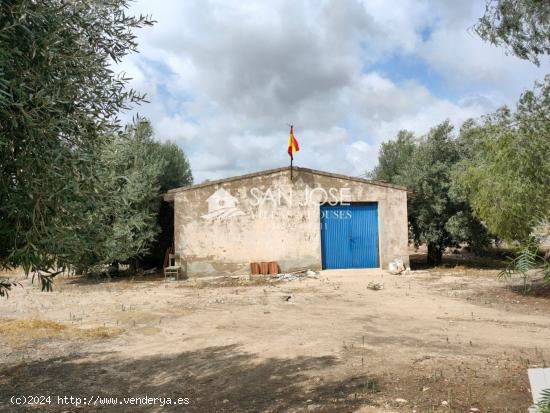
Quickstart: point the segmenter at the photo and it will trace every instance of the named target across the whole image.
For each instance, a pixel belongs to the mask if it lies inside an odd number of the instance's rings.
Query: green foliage
[[[528,282],[530,277],[542,276],[545,285],[550,284],[550,261],[539,253],[539,241],[532,239],[527,241],[517,249],[514,258],[511,258],[506,268],[499,273],[499,278],[503,278],[507,279],[511,278],[516,272],[523,278],[523,289],[526,294],[529,290],[529,286]]]
[[[403,130],[398,132],[397,139],[382,143],[380,151],[378,164],[375,169],[366,175],[372,178],[383,181],[396,183],[404,181],[406,177],[399,175],[405,171],[402,167],[408,163],[415,149],[414,133]]]
[[[163,193],[170,189],[176,188],[193,184],[193,177],[189,161],[182,149],[177,146],[177,144],[171,141],[167,141],[165,142],[156,142],[155,149],[154,149],[164,161],[166,164],[160,178],[160,191]]]
[[[448,233],[452,235],[454,243],[467,243],[473,253],[479,256],[484,254],[487,248],[495,238],[489,234],[485,226],[474,216],[472,211],[467,203],[459,203],[459,206],[463,209],[458,211],[455,215],[451,216],[445,224],[445,228]]]
[[[437,264],[445,247],[467,241],[475,253],[481,254],[491,240],[490,233],[511,243],[518,242],[522,245],[530,239],[537,224],[550,221],[550,76],[541,84],[536,84],[534,90],[523,93],[514,112],[505,107],[479,120],[469,120],[463,124],[457,137],[453,138],[452,127],[446,122],[432,129],[425,137],[414,139],[409,133],[401,132],[396,140],[382,145],[378,166],[371,175],[375,179],[383,179],[405,186],[415,194],[409,198],[409,219],[411,238],[417,244],[425,243],[428,247],[428,260]],[[522,265],[530,264],[533,268],[541,268],[542,263],[525,261],[532,258],[527,249],[523,251],[511,265],[510,269],[524,274]]]
[[[428,245],[428,263],[437,264],[441,261],[443,250],[449,246],[454,246],[461,242],[468,242],[476,252],[481,253],[490,239],[484,226],[472,216],[470,207],[456,192],[452,191],[451,172],[465,151],[464,142],[454,139],[452,126],[447,121],[431,129],[427,135],[416,140],[410,132],[400,132],[396,140],[382,145],[379,158],[379,165],[371,175],[374,179],[386,179],[393,183],[403,185],[413,192],[408,201],[409,209],[408,213],[411,238],[416,245],[424,244]]]
[[[137,44],[132,30],[152,23],[146,16],[133,17],[126,15],[128,0],[85,0],[74,2],[64,2],[57,0],[5,0],[0,6],[0,267],[22,267],[40,278],[45,289],[51,288],[51,279],[63,268],[70,265],[83,247],[95,206],[93,202],[98,194],[96,168],[103,149],[118,126],[116,118],[119,111],[143,100],[142,96],[126,87],[127,79],[112,72],[111,63],[120,61],[125,55],[136,50]]]
[[[119,261],[127,261],[146,252],[148,246],[155,238],[158,232],[156,225],[156,214],[160,200],[159,196],[160,178],[166,163],[159,154],[152,150],[155,146],[152,136],[152,129],[148,122],[139,120],[127,128],[126,132],[118,136],[113,146],[108,148],[105,155],[107,165],[104,180],[107,184],[107,192],[112,194],[114,202],[107,203],[109,210],[106,215],[111,231],[106,240],[106,250],[111,252],[104,258],[104,262]]]
[[[458,150],[452,136],[452,126],[446,122],[435,127],[424,137],[420,139],[412,157],[406,169],[407,187],[415,192],[409,201],[409,220],[414,242],[417,246],[422,243],[428,245],[428,263],[437,265],[441,260],[444,249],[448,246],[455,245],[456,241],[450,232],[448,223],[451,218],[461,210],[461,202],[453,197],[450,191],[450,175],[452,167],[459,159]]]
[[[539,56],[550,54],[550,3],[546,0],[487,0],[485,13],[474,27],[475,32],[484,40],[498,46],[504,46],[515,55],[523,59],[529,60],[538,65],[540,64]]]
[[[476,216],[484,222],[492,233],[509,242],[528,240],[533,229],[539,222],[547,220],[550,216],[550,117],[550,76],[546,76],[545,84],[537,84],[534,91],[525,92],[520,99],[515,114],[505,107],[477,122],[468,124],[463,133],[468,136],[472,150],[459,164],[454,177],[454,189],[467,199],[475,212]]]
[[[536,405],[535,413],[550,413],[550,389],[546,389],[542,391],[542,395],[541,399]]]
[[[159,180],[160,188],[160,192],[163,193],[170,189],[190,185],[194,182],[189,162],[184,152],[174,142],[168,141],[163,143],[155,142],[155,149],[166,164],[165,165]],[[173,246],[174,232],[173,226],[174,214],[172,203],[162,202],[157,214],[157,224],[160,229],[160,234],[152,244],[149,249],[149,253],[143,258],[142,263],[146,268],[162,267],[164,260],[164,255],[167,249]]]
[[[159,237],[161,230],[172,222],[172,214],[161,206],[160,194],[166,190],[162,185],[183,185],[192,183],[192,175],[188,161],[182,150],[172,143],[161,143],[154,140],[152,127],[146,119],[138,118],[121,132],[106,138],[96,157],[89,176],[83,177],[86,182],[93,177],[93,196],[86,199],[79,199],[79,220],[69,244],[67,237],[56,244],[56,248],[62,248],[64,265],[75,269],[79,273],[100,274],[109,273],[113,264],[129,264],[133,269],[141,259],[148,259],[149,252],[162,262],[163,253],[172,240],[171,234]],[[52,270],[35,269],[32,274],[41,278],[43,291],[51,291],[54,277],[66,268],[52,267]]]
[[[161,176],[167,163],[156,149],[158,145],[153,139],[152,129],[148,121],[139,118],[132,124],[127,126],[124,132],[116,135],[102,149],[100,158],[95,167],[95,176],[97,180],[95,187],[96,193],[95,197],[87,203],[84,219],[88,225],[80,230],[81,242],[87,247],[81,249],[79,254],[70,257],[71,265],[78,266],[79,272],[90,271],[99,272],[108,265],[115,262],[130,263],[146,253],[158,234],[159,230],[156,224],[156,216],[160,201],[159,192]]]
[[[17,286],[21,284],[17,282],[4,279],[0,279],[0,297],[4,297],[8,298],[9,296],[9,291],[15,286]]]

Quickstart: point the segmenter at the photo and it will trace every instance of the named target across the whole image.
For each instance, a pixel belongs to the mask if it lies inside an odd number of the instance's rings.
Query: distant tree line
[[[550,235],[550,74],[543,83],[537,83],[534,89],[523,93],[514,111],[505,107],[478,120],[470,119],[456,133],[448,121],[434,127],[425,135],[417,137],[410,131],[400,131],[394,140],[383,143],[380,150],[378,166],[369,173],[369,177],[406,186],[412,192],[408,204],[410,238],[416,245],[425,244],[428,249],[427,260],[429,264],[440,264],[445,248],[467,243],[475,253],[482,254],[491,241],[503,240],[517,249],[517,255],[503,275],[510,276],[515,270],[526,277],[529,270],[540,270],[550,283],[550,263],[538,253],[538,244]]]
[[[154,24],[149,16],[128,16],[128,0],[84,0],[76,1],[46,0],[5,0],[0,3],[0,268],[21,267],[40,280],[43,289],[50,290],[53,277],[68,267],[87,274],[117,262],[135,265],[158,244],[160,193],[168,188],[191,183],[192,177],[187,158],[175,144],[155,142],[149,121],[139,118],[123,129],[118,119],[118,113],[144,101],[144,96],[127,87],[129,78],[113,72],[112,65],[138,49],[134,30]],[[6,294],[12,283],[0,279],[0,295]]]
[[[481,254],[490,241],[489,231],[476,217],[466,198],[453,185],[453,174],[461,160],[465,157],[467,150],[462,136],[455,137],[453,128],[447,120],[431,129],[426,135],[417,137],[410,131],[400,131],[395,139],[382,144],[379,156],[379,165],[368,174],[373,179],[386,181],[407,187],[412,193],[408,201],[409,237],[416,246],[426,244],[428,252],[427,259],[429,264],[438,265],[441,261],[445,248],[467,242],[477,254]]]
[[[550,75],[543,84],[536,84],[534,90],[525,92],[521,97],[514,112],[505,107],[478,120],[467,120],[456,134],[448,121],[434,127],[424,136],[417,137],[410,131],[400,131],[394,139],[382,144],[377,167],[369,174],[372,178],[403,185],[413,192],[409,200],[409,218],[411,238],[417,245],[426,244],[428,248],[428,263],[438,264],[446,247],[467,243],[477,253],[482,253],[491,240],[497,238],[511,243],[528,243],[537,232],[546,229],[550,218],[550,101]]]
[[[516,247],[516,255],[502,275],[509,276],[514,272],[520,272],[526,278],[529,271],[533,270],[542,274],[546,282],[550,283],[550,262],[537,251],[541,240],[550,238],[550,74],[543,81],[521,95],[514,112],[506,106],[480,119],[469,119],[456,133],[448,121],[434,127],[424,136],[417,137],[410,131],[400,131],[394,139],[382,144],[377,168],[367,174],[372,178],[403,185],[414,192],[409,201],[409,216],[410,238],[416,245],[425,244],[428,249],[427,261],[431,264],[440,264],[445,248],[466,243],[480,255],[492,240],[503,240]],[[550,2],[534,0],[487,0],[485,13],[473,28],[481,38],[495,45],[505,47],[510,53],[539,65],[541,57],[547,59],[550,52]]]

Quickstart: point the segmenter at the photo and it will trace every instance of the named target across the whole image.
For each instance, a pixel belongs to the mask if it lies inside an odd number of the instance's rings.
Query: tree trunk
[[[439,245],[430,243],[429,245],[428,243],[428,248],[427,261],[428,265],[437,265],[441,264],[442,258],[443,250]]]

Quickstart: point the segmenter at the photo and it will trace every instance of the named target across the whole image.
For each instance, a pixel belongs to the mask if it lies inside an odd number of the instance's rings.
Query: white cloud
[[[293,122],[302,149],[295,158],[298,165],[357,175],[375,166],[379,144],[404,128],[423,134],[432,126],[448,118],[457,126],[467,118],[481,115],[504,103],[514,102],[519,92],[533,83],[546,70],[503,54],[502,50],[487,45],[466,31],[483,11],[475,1],[445,1],[323,0],[253,2],[141,0],[132,8],[137,12],[152,14],[157,24],[138,33],[141,53],[130,57],[119,66],[134,78],[132,86],[147,93],[150,103],[137,108],[137,112],[150,118],[160,139],[175,139],[188,154],[197,181],[286,165],[287,122]],[[406,73],[395,80],[391,71],[371,68],[398,54],[424,62],[443,83],[436,92],[429,77]]]
[[[191,140],[199,136],[199,130],[198,126],[185,120],[181,115],[177,115],[173,116],[163,116],[155,122],[155,129],[156,135],[159,139],[164,140],[171,139],[183,143],[184,141]]]
[[[513,56],[506,55],[504,49],[480,41],[476,35],[468,31],[445,28],[441,28],[432,35],[431,39],[419,48],[418,52],[428,63],[432,67],[445,76],[454,86],[468,84],[475,88],[485,89],[492,88],[501,91],[500,96],[516,96],[523,90],[533,86],[533,79],[543,77],[548,71],[548,66],[538,67],[527,61],[521,60]]]
[[[346,159],[352,166],[355,170],[359,170],[363,171],[372,170],[376,165],[376,158],[378,154],[378,149],[377,145],[373,145],[368,143],[364,141],[356,141],[346,147]]]

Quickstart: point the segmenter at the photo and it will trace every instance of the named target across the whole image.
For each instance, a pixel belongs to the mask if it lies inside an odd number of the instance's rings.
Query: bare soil
[[[445,266],[425,269],[416,256],[411,275],[391,275],[381,270],[350,270],[324,271],[316,278],[277,282],[260,278],[245,280],[226,278],[166,282],[157,276],[98,282],[80,278],[58,278],[53,293],[42,293],[26,280],[0,303],[0,346],[0,411],[79,412],[83,411],[148,412],[466,412],[473,408],[483,412],[525,412],[531,401],[526,368],[547,366],[550,361],[550,290],[539,286],[523,296],[520,279],[503,282],[496,277],[503,262],[495,258],[472,261],[461,256],[447,256]],[[52,404],[18,407],[9,403],[12,395],[143,397],[189,397],[187,406],[78,406]],[[366,287],[369,282],[383,283],[384,288],[375,292]]]

